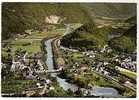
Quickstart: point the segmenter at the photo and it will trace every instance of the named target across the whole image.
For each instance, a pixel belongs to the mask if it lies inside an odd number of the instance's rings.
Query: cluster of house
[[[77,62],[75,62],[70,70],[71,73],[74,73],[75,76],[77,76],[82,73],[86,72],[88,69],[87,65],[85,64],[80,64]]]
[[[114,61],[120,64],[119,65],[119,66],[126,69],[131,71],[136,72],[137,68],[136,67],[136,55],[132,54],[130,55],[126,56],[128,55],[119,55],[118,57],[118,55],[114,57],[113,58]]]
[[[126,69],[127,69],[131,71],[135,71],[134,72],[136,71],[136,61],[132,61],[130,57],[128,58],[127,58],[123,60],[121,60],[117,58],[115,58],[115,61],[119,63],[120,66],[118,66]],[[103,61],[105,62],[100,62],[97,64],[96,64],[95,68],[94,65],[92,69],[94,70],[94,69],[98,72],[103,73],[105,75],[111,75],[109,76],[114,75],[116,75],[113,73],[115,72],[109,69],[108,70],[106,66],[110,64],[110,62],[107,62]],[[116,66],[113,68],[116,69]]]
[[[83,52],[81,53],[85,56],[88,56],[90,58],[95,58],[97,56],[95,56],[97,52],[98,51],[90,51],[88,52]]]
[[[50,90],[54,89],[54,87],[52,85],[52,81],[49,79],[43,78],[39,76],[39,73],[45,72],[44,66],[42,62],[41,61],[41,56],[43,56],[39,53],[36,53],[31,56],[30,57],[26,51],[19,50],[15,55],[15,59],[13,56],[12,63],[10,70],[12,72],[21,72],[23,78],[27,79],[28,80],[37,80],[36,85],[37,86],[31,89],[30,88],[22,92],[25,92],[22,94],[26,94],[27,96],[32,95],[33,95],[34,92],[35,94],[34,89],[34,88],[39,89],[40,89],[42,90],[38,93],[41,95],[45,94]],[[2,64],[3,67],[6,67],[5,64]]]
[[[26,77],[32,76],[33,78],[32,74],[36,71],[34,70],[43,70],[43,66],[40,59],[41,58],[41,54],[40,53],[36,53],[34,54],[30,57],[29,57],[27,52],[25,51],[18,51],[15,55],[15,59],[13,56],[12,61],[11,69],[9,69],[13,72],[20,71],[18,70],[24,71],[25,70],[24,74],[22,74]]]
[[[113,58],[112,57],[111,61],[115,61],[115,62],[119,63],[120,67],[127,69],[131,71],[137,72],[136,71],[136,53],[132,53],[134,54],[127,55],[125,54],[121,55],[117,55],[115,54]],[[95,58],[97,51],[95,50],[93,51],[83,52],[83,55],[88,56],[90,58]],[[107,45],[105,45],[104,48],[102,48],[100,52],[103,53],[108,53],[112,52],[112,49]],[[104,62],[104,66],[107,65],[108,62]]]
[[[124,68],[128,69],[128,70],[136,72],[136,61],[132,61],[132,59],[133,58],[129,57],[125,59],[121,62],[121,67]]]
[[[91,58],[95,58],[97,53],[99,52],[98,50],[91,50],[93,51],[82,52],[83,55],[88,57]],[[111,53],[112,51],[112,50],[108,45],[104,45],[104,46],[100,51],[101,54],[102,53]]]
[[[110,76],[114,75],[114,72],[109,70],[110,69],[106,69],[105,65],[106,66],[110,64],[107,62],[98,62],[100,63],[96,64],[96,66],[93,66],[92,70],[96,70],[95,71],[100,73],[106,76]]]

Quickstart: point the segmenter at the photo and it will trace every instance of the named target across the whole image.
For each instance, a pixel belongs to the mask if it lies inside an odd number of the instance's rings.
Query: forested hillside
[[[114,39],[110,41],[110,45],[115,49],[119,51],[131,52],[135,51],[136,47],[136,39],[137,29],[136,31],[137,26],[135,25],[130,28],[124,33],[123,34],[121,37],[115,38]]]
[[[10,37],[17,33],[19,33],[23,32],[27,29],[40,29],[47,24],[45,22],[45,17],[52,15],[56,15],[61,17],[61,19],[64,18],[66,18],[65,22],[67,23],[72,22],[76,23],[74,22],[84,23],[88,20],[90,19],[86,11],[78,4],[55,4],[49,3],[45,4],[39,3],[41,4],[35,3],[3,3],[2,6],[2,38],[5,39]]]
[[[126,20],[125,21],[125,22],[131,25],[128,29],[123,29],[122,26],[120,28],[116,28],[116,29],[109,26],[109,27],[96,28],[95,25],[84,24],[83,26],[76,30],[71,34],[66,35],[61,41],[61,44],[68,47],[72,47],[77,49],[86,50],[97,48],[103,48],[103,46],[109,44],[114,49],[118,51],[133,52],[135,50],[136,46],[136,17],[134,16]],[[109,40],[109,35],[114,35],[117,34],[121,34],[120,36],[113,38]]]
[[[51,15],[56,15],[61,17],[62,18],[66,18],[65,22],[77,22],[82,23],[91,22],[92,20],[92,15],[104,17],[128,17],[136,14],[134,10],[136,10],[135,4],[107,4],[103,3],[99,4],[95,3],[89,4],[88,3],[84,4],[80,3],[78,4],[54,3],[31,3],[2,3],[2,39],[5,39],[10,37],[17,33],[20,33],[27,29],[41,29],[44,25],[45,27],[45,17]]]
[[[91,4],[87,4],[83,6],[85,6],[89,9],[90,13],[92,13],[93,16],[105,17],[116,18],[128,18],[134,16],[136,13],[136,7],[134,3],[129,3],[131,4],[127,3],[95,3]]]

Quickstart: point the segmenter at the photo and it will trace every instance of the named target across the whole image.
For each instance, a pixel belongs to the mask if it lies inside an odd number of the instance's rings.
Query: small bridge
[[[45,72],[50,73],[57,73],[62,71],[58,69],[59,70],[48,70]]]
[[[61,72],[61,69],[57,69],[59,70],[47,70],[39,71],[35,71],[38,73],[56,73]]]

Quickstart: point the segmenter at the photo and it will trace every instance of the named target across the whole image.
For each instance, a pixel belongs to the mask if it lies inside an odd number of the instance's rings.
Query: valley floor
[[[80,90],[80,88],[84,88],[88,90],[96,87],[111,88],[118,91],[119,96],[130,97],[136,97],[136,71],[133,67],[135,61],[131,61],[131,56],[127,54],[119,55],[113,52],[107,52],[112,49],[108,47],[110,46],[105,47],[100,51],[96,50],[92,50],[83,52],[78,51],[67,48],[63,49],[59,43],[62,36],[69,33],[64,32],[68,29],[61,28],[45,32],[41,32],[35,31],[28,35],[23,38],[23,36],[8,41],[3,41],[2,48],[2,95],[5,96],[44,96],[49,97],[49,96],[53,97],[58,96],[62,97],[77,96],[90,96],[90,93],[85,91]],[[50,73],[47,72],[48,66],[45,61],[46,61],[48,52],[44,49],[49,47],[44,46],[44,41],[49,40],[47,39],[53,38],[52,45],[54,68],[57,70],[61,70],[57,73],[58,77],[66,80],[66,82],[74,84],[79,87],[77,91],[73,91],[69,90],[65,91],[60,85],[56,78],[52,77]],[[73,27],[71,31],[81,26],[81,24],[74,23],[70,25]],[[130,67],[125,67],[124,64],[128,64],[126,65],[129,66],[133,64],[132,68]],[[95,95],[93,96],[98,96],[105,97],[105,95]]]

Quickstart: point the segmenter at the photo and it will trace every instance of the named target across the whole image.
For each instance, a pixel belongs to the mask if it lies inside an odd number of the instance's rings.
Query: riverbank
[[[50,70],[52,70],[56,67],[51,68],[53,67],[51,66],[58,65],[57,62],[57,58],[61,57],[63,55],[60,55],[59,47],[57,47],[58,38],[54,38],[53,40],[51,39],[47,41],[51,41],[53,43],[47,42],[47,47],[50,47],[48,48],[47,48],[47,52],[50,52],[52,53],[50,53],[48,53],[52,55],[53,52],[53,56],[47,55],[50,57],[48,57],[49,59],[47,62],[49,63],[46,63],[50,65],[47,67],[51,67]],[[104,92],[100,95],[96,91],[98,91],[99,88],[101,91],[101,87],[95,87],[95,90],[94,91],[92,90],[83,89],[83,88],[77,86],[71,87],[75,84],[71,83],[69,83],[65,80],[67,79],[63,79],[56,75],[56,74],[53,76],[57,77],[57,79],[60,84],[65,90],[70,89],[74,92],[78,90],[78,88],[81,88],[81,90],[84,90],[89,92],[89,90],[91,94],[89,95],[92,96],[90,95],[94,96],[92,95],[98,96],[104,96],[104,93],[103,95]],[[113,91],[114,92],[114,95],[112,96],[116,96],[117,93],[115,92],[114,91],[117,91],[112,89],[111,92]],[[107,89],[107,87],[104,88],[103,86],[102,89],[103,90]],[[52,50],[52,52],[50,51],[51,48]],[[63,66],[64,69],[66,66]],[[50,59],[52,60],[54,61],[50,61]],[[83,95],[85,96],[84,93]],[[56,68],[58,68],[57,66]],[[94,93],[96,92],[96,94]],[[52,48],[51,47],[52,45]]]

